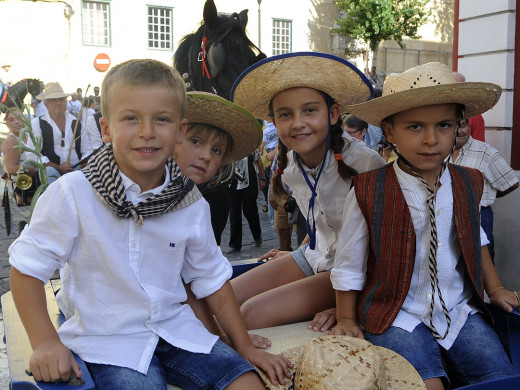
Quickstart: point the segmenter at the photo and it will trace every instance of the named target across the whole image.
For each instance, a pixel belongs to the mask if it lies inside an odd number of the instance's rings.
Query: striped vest
[[[358,175],[354,179],[355,192],[359,206],[367,223],[370,237],[367,270],[367,279],[364,289],[360,292],[357,305],[358,319],[365,330],[375,334],[380,334],[390,327],[400,310],[408,293],[413,271],[416,251],[416,237],[410,212],[392,165]],[[453,204],[456,232],[465,266],[463,275],[465,282],[471,286],[473,296],[472,303],[487,313],[483,300],[483,289],[479,205],[483,189],[483,177],[480,171],[455,165],[449,163],[448,167],[452,180]]]

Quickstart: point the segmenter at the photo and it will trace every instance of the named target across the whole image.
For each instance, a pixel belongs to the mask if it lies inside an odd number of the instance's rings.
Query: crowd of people
[[[47,83],[38,98],[48,112],[31,120],[34,134],[41,137],[44,161],[55,180],[37,201],[32,220],[9,249],[12,294],[34,350],[29,364],[35,379],[46,381],[69,380],[72,369],[79,378],[82,374],[70,351],[84,358],[97,388],[132,389],[164,388],[167,382],[186,388],[256,389],[289,385],[296,361],[263,351],[270,341],[246,331],[305,321],[313,331],[368,341],[313,342],[334,351],[361,343],[382,347],[403,358],[402,368],[418,380],[417,388],[436,390],[449,388],[452,379],[442,361],[446,361],[468,384],[515,375],[514,369],[489,321],[485,298],[508,313],[520,307],[518,292],[504,289],[494,267],[491,204],[520,186],[517,177],[495,148],[472,137],[484,113],[498,102],[502,88],[491,83],[461,81],[442,63],[428,63],[387,77],[379,97],[373,97],[373,85],[355,66],[342,58],[322,53],[294,53],[267,58],[245,70],[233,87],[230,100],[202,92],[186,92],[182,77],[170,67],[155,60],[130,60],[113,67],[102,81],[103,100],[83,98],[80,88],[73,94],[65,93],[59,83]],[[230,254],[242,248],[242,212],[247,220],[257,246],[263,245],[256,201],[260,190],[279,238],[279,246],[258,259],[264,263],[231,280],[232,268],[220,249],[223,222],[230,220]],[[20,135],[21,113],[11,108],[5,118],[12,134],[2,150],[10,174],[16,174],[29,156],[13,152],[14,144],[31,142]],[[44,303],[44,285],[59,267],[63,286],[56,299],[67,320],[57,332],[51,324]],[[297,249],[290,246],[294,226],[299,234]],[[262,380],[255,372],[255,366],[263,371]]]

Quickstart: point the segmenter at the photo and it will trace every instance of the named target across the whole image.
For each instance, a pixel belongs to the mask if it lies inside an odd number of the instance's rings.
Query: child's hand
[[[511,313],[514,308],[519,309],[519,301],[517,297],[514,292],[501,288],[496,290],[489,296],[490,300],[490,303],[498,307],[502,308],[505,312]]]
[[[54,382],[58,381],[69,382],[71,375],[71,368],[75,373],[77,378],[81,378],[81,372],[78,364],[74,358],[71,351],[59,341],[52,341],[39,345],[34,351],[31,356],[29,364],[31,370],[34,378],[39,381],[50,382]]]
[[[362,330],[355,319],[343,319],[337,322],[337,325],[330,331],[326,334],[339,335],[346,335],[352,337],[356,337],[364,340],[364,335]]]
[[[277,249],[272,249],[266,254],[258,258],[257,262],[267,261],[275,259],[286,255],[290,253],[290,251],[281,251]]]
[[[332,309],[327,309],[316,314],[315,316],[308,326],[308,328],[316,332],[320,331],[323,332],[327,331],[336,324],[336,308],[330,308]]]
[[[264,351],[253,348],[248,348],[244,351],[240,352],[249,362],[265,371],[268,375],[272,384],[275,385],[281,384],[286,385],[286,380],[291,378],[290,368],[293,368],[293,364],[285,357],[281,355],[274,355]]]

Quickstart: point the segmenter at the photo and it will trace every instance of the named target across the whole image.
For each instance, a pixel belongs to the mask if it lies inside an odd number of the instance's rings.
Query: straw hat
[[[44,91],[35,97],[39,100],[41,100],[54,99],[66,97],[70,96],[73,93],[65,93],[62,88],[60,84],[57,82],[50,82],[45,85],[45,87]]]
[[[478,115],[492,108],[499,100],[501,93],[501,87],[495,84],[482,82],[469,82],[457,83],[451,71],[446,65],[436,62],[431,62],[410,69],[402,73],[387,76],[384,83],[382,96],[365,103],[348,106],[346,111],[378,127],[385,118],[396,113],[423,106],[450,103],[457,103],[465,105],[464,119]]]
[[[205,92],[196,91],[192,91],[187,93],[186,117],[189,123],[196,123],[212,125],[226,131],[233,139],[233,148],[230,155],[234,161],[238,161],[247,156],[257,149],[262,139],[262,127],[259,122],[253,115],[243,108],[217,95]]]
[[[390,390],[409,390],[426,389],[423,381],[418,373],[406,359],[391,350],[373,345],[366,340],[345,336],[319,336],[311,340],[307,345],[290,349],[283,353],[296,367],[293,377],[294,389],[317,390],[339,390],[343,389],[356,390],[371,390],[375,389]],[[285,385],[272,385],[267,374],[259,369],[260,376],[269,389],[292,389],[290,381]]]
[[[284,90],[297,87],[306,87],[316,89],[324,92],[334,99],[336,103],[342,106],[366,101],[372,95],[372,87],[368,79],[351,63],[339,57],[328,54],[309,52],[298,52],[269,57],[254,64],[245,70],[236,80],[231,92],[231,100],[245,108],[258,118],[270,120],[269,111],[269,103],[276,94]]]

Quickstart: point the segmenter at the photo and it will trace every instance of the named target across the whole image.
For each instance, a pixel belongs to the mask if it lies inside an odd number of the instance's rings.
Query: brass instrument
[[[23,191],[29,189],[32,185],[32,177],[28,174],[28,170],[24,169],[26,168],[22,168],[18,171],[17,176],[16,183],[16,187]]]

